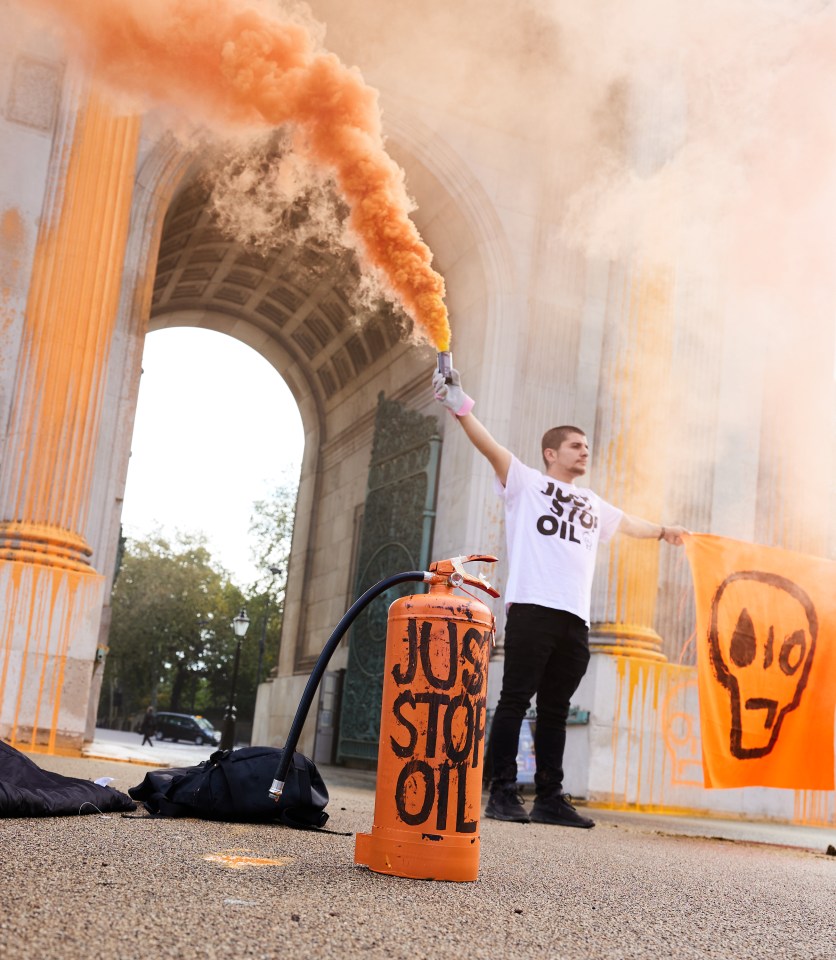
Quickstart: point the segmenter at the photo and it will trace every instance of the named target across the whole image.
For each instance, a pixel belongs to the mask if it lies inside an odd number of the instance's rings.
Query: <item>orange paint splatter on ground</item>
[[[204,855],[203,859],[210,863],[214,863],[232,869],[245,869],[250,867],[283,866],[293,861],[291,857],[279,858],[270,858],[249,856],[239,853],[217,853]]]
[[[359,239],[361,256],[382,273],[390,292],[439,351],[450,348],[450,330],[444,298],[444,280],[431,266],[432,254],[407,214],[411,206],[405,187],[403,170],[385,153],[377,91],[367,85],[357,69],[346,67],[335,55],[317,49],[305,27],[284,21],[262,4],[240,0],[75,0],[30,0],[26,9],[36,8],[63,22],[85,63],[90,63],[97,79],[116,91],[176,107],[193,120],[217,130],[294,126],[294,147],[321,166],[329,168],[350,208],[349,226]]]

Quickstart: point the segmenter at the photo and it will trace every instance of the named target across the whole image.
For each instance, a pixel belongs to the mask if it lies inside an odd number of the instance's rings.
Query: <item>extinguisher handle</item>
[[[486,579],[482,574],[476,576],[465,570],[463,563],[478,562],[496,563],[498,558],[491,555],[480,554],[478,555],[459,556],[432,563],[428,569],[442,580],[446,580],[451,586],[458,587],[464,583],[482,590],[494,598],[499,597],[499,593]]]

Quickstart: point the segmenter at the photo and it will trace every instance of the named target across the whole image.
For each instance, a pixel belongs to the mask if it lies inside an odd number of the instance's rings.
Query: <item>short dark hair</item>
[[[546,463],[544,454],[546,449],[551,449],[558,450],[564,441],[572,434],[586,435],[584,430],[575,426],[569,425],[562,425],[548,429],[542,437],[541,447],[544,463]]]

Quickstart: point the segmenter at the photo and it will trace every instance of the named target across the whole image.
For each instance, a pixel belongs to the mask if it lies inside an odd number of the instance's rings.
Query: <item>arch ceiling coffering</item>
[[[288,242],[262,253],[227,237],[218,226],[210,201],[210,188],[200,176],[185,187],[174,200],[164,220],[151,309],[152,322],[167,314],[197,311],[224,314],[248,320],[276,339],[310,374],[324,403],[335,402],[340,392],[403,339],[407,321],[395,309],[380,301],[374,312],[355,309],[351,300],[360,278],[356,257],[351,250],[335,250],[311,237],[302,243]]]

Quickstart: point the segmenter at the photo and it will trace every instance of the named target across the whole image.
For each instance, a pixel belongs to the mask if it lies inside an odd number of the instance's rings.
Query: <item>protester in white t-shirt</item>
[[[679,545],[686,531],[681,526],[664,526],[625,514],[574,481],[586,473],[590,451],[584,431],[572,426],[554,427],[542,437],[544,473],[526,466],[495,440],[472,413],[473,400],[463,392],[458,371],[452,370],[449,384],[438,371],[433,375],[434,396],[455,415],[471,443],[488,459],[496,474],[498,494],[504,499],[509,573],[504,598],[508,607],[502,688],[492,724],[489,759],[492,777],[486,817],[517,822],[536,822],[589,828],[595,821],[580,815],[563,792],[563,757],[570,700],[587,669],[589,660],[588,633],[592,582],[598,545],[618,532],[636,538],[652,538]],[[535,755],[535,800],[529,816],[518,790],[516,757],[522,720],[536,695]]]

